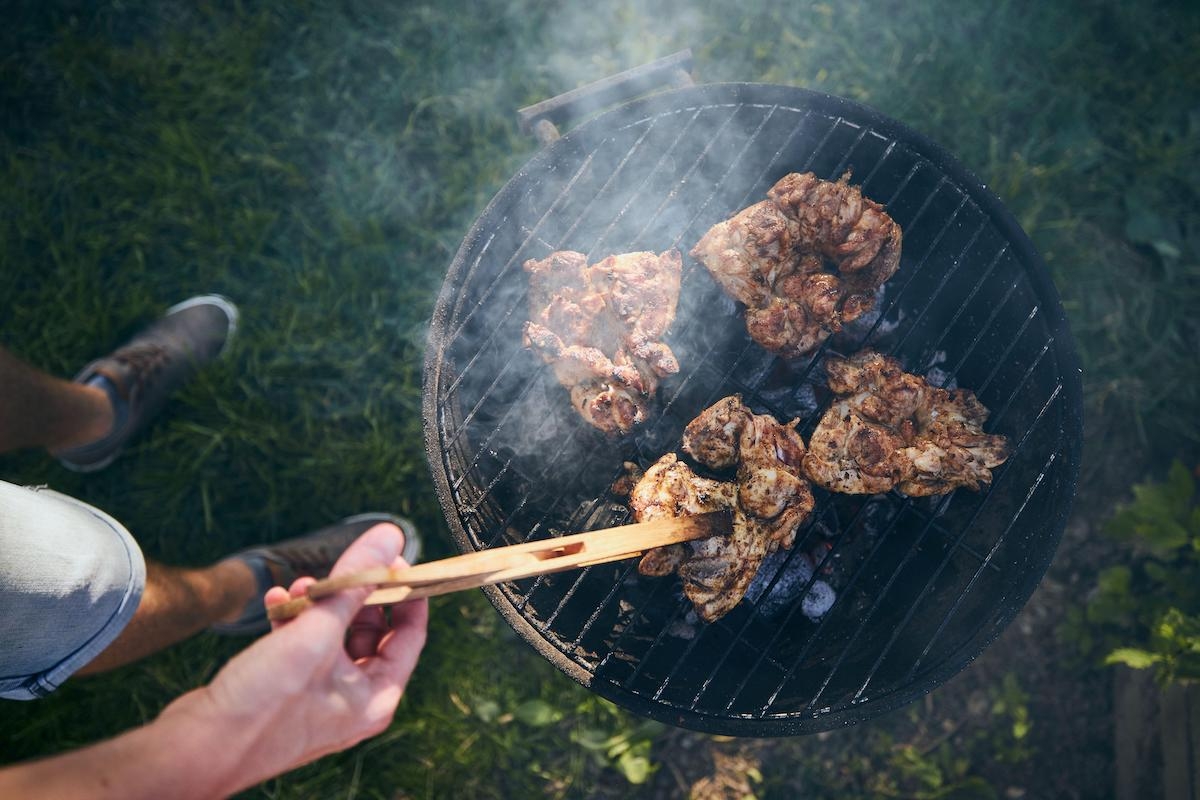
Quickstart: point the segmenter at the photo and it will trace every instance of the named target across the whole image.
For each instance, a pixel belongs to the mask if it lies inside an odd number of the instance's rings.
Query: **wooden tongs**
[[[306,596],[268,608],[268,618],[278,620],[294,617],[320,599],[345,589],[368,586],[380,587],[367,596],[366,605],[386,605],[639,556],[653,548],[729,533],[732,525],[730,511],[719,511],[694,516],[657,520],[484,550],[400,569],[381,567],[318,581],[309,586]]]

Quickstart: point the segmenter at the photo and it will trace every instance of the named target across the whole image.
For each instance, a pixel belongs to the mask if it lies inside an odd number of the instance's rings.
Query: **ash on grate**
[[[814,386],[806,381],[796,385],[787,385],[760,389],[758,395],[766,402],[771,404],[773,408],[778,409],[780,414],[789,419],[801,419],[809,417],[815,414],[818,408],[818,402]]]
[[[951,391],[955,390],[958,386],[956,377],[939,366],[947,361],[948,357],[945,350],[937,350],[928,362],[925,372],[925,378],[931,385]]]
[[[702,624],[700,619],[693,609],[688,609],[683,618],[673,620],[669,625],[666,632],[668,636],[688,640],[694,639],[698,631],[698,627]]]
[[[802,613],[811,620],[817,621],[829,611],[836,599],[836,591],[823,580],[813,580],[814,564],[807,554],[778,551],[766,558],[746,593],[745,600],[753,603],[757,602],[759,613],[768,618],[780,616],[793,606],[797,601],[801,602]]]

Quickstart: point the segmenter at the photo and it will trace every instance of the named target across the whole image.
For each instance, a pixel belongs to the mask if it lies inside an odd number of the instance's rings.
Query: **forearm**
[[[103,742],[71,752],[0,770],[0,797],[27,797],[123,799],[172,797],[182,799],[224,797],[270,776],[270,767],[247,759],[264,720],[232,719],[214,712],[203,687],[179,698],[153,722]]]
[[[369,589],[360,587],[327,598],[299,618],[287,622],[231,659],[207,686],[184,695],[163,710],[155,721],[105,742],[70,753],[0,770],[0,797],[109,798],[181,798],[185,800],[226,796],[383,731],[390,722],[424,645],[429,605],[422,600],[395,607],[388,621],[380,609],[362,610]],[[376,525],[345,551],[334,570],[348,573],[385,565],[401,567],[402,533],[396,526]],[[304,595],[308,579],[299,579],[287,591],[275,586],[264,599],[268,606]],[[359,637],[347,639],[347,632],[357,620]],[[360,634],[374,631],[367,641]]]

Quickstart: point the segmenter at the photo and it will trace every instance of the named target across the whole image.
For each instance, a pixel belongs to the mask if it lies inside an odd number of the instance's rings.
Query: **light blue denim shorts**
[[[43,488],[24,487],[0,481],[0,698],[29,700],[47,695],[106,648],[128,624],[140,601],[145,583],[145,563],[141,551],[129,532],[109,515],[85,503]]]

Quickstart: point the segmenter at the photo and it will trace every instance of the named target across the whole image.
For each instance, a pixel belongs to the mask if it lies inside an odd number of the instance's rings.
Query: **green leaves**
[[[1106,526],[1106,532],[1115,537],[1136,542],[1148,548],[1157,555],[1162,556],[1200,540],[1200,509],[1194,505],[1195,481],[1183,462],[1175,461],[1171,468],[1166,481],[1161,483],[1150,482],[1134,485],[1133,490],[1135,501],[1119,510]]]
[[[1096,589],[1082,616],[1075,615],[1067,626],[1086,653],[1097,644],[1104,644],[1106,665],[1122,664],[1135,669],[1154,669],[1162,682],[1200,679],[1200,508],[1197,504],[1195,477],[1182,462],[1174,461],[1164,481],[1139,483],[1133,487],[1134,501],[1120,508],[1104,527],[1107,534],[1131,545],[1130,564],[1110,567],[1099,574]]]
[[[1108,654],[1103,662],[1107,665],[1122,664],[1137,669],[1149,668],[1162,660],[1161,656],[1147,651],[1135,648],[1117,648]]]
[[[1159,211],[1154,200],[1147,191],[1140,186],[1136,186],[1125,194],[1124,203],[1126,214],[1125,236],[1132,242],[1149,246],[1165,259],[1179,259],[1183,253],[1183,237],[1178,222],[1174,217]]]
[[[632,728],[612,734],[600,729],[587,728],[573,732],[571,739],[594,756],[598,763],[611,765],[631,784],[641,784],[651,776],[656,768],[650,757],[654,738],[666,727],[653,721],[645,721]]]
[[[534,699],[526,702],[517,707],[514,713],[516,720],[524,724],[536,727],[543,727],[559,721],[563,716],[562,712],[543,700]]]

